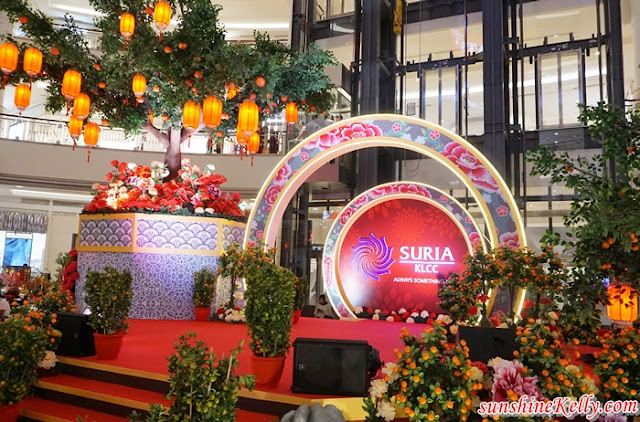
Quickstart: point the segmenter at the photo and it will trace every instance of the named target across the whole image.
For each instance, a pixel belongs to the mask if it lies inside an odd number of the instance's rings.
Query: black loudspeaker
[[[88,324],[88,316],[82,314],[67,312],[59,312],[57,315],[57,321],[55,328],[62,332],[61,342],[58,348],[57,353],[61,355],[76,357],[81,357],[92,356],[96,354],[93,337],[93,330]]]
[[[458,327],[458,340],[465,340],[469,349],[469,359],[472,361],[480,361],[485,363],[492,358],[499,357],[508,360],[514,359],[513,352],[517,349],[515,329],[504,328],[472,327],[463,326]]]
[[[351,396],[362,396],[367,394],[371,377],[381,365],[378,352],[365,341],[298,338],[294,342],[293,384],[291,390],[297,393],[328,394]]]

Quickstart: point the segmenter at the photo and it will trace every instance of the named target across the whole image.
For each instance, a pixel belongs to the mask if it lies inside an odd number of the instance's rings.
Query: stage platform
[[[63,375],[42,379],[38,385],[37,396],[44,399],[60,401],[59,396],[67,397],[67,402],[74,402],[78,396],[87,396],[90,401],[101,395],[107,396],[109,404],[106,409],[99,406],[93,408],[106,413],[125,415],[125,408],[137,408],[143,410],[145,402],[162,402],[162,395],[168,391],[167,357],[173,353],[173,345],[182,333],[193,331],[219,355],[226,354],[244,340],[243,352],[239,355],[239,372],[250,373],[250,360],[249,341],[246,324],[231,324],[220,322],[206,322],[165,320],[129,320],[131,325],[125,337],[119,359],[112,361],[102,361],[94,357],[81,358],[59,357],[59,370]],[[333,404],[341,410],[348,421],[362,421],[365,417],[362,407],[362,398],[291,393],[293,367],[293,348],[286,360],[283,376],[277,388],[240,392],[238,407],[250,416],[247,420],[276,420],[290,410],[302,404]],[[293,327],[292,342],[297,338],[312,338],[364,340],[379,350],[382,361],[393,361],[393,350],[402,345],[399,335],[402,327],[407,327],[411,333],[418,334],[425,329],[426,325],[366,320],[336,320],[303,318]],[[115,406],[117,411],[110,411],[108,406]],[[264,415],[265,419],[258,419],[257,414]],[[239,421],[245,419],[239,414]],[[78,388],[86,392],[78,393]]]

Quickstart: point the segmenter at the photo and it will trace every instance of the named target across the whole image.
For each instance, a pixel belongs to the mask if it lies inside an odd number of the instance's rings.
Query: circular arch
[[[337,122],[314,133],[291,150],[276,166],[261,188],[247,222],[247,230],[244,244],[261,241],[268,245],[274,244],[281,219],[285,209],[294,194],[313,172],[336,157],[360,149],[372,147],[394,147],[414,151],[434,159],[456,174],[469,190],[480,209],[489,230],[489,239],[492,247],[503,245],[514,247],[526,247],[525,229],[516,203],[505,182],[487,158],[465,139],[435,124],[411,117],[389,114],[359,116]]]
[[[323,274],[325,290],[332,306],[340,316],[351,317],[356,317],[353,306],[349,303],[340,285],[338,274],[338,261],[339,249],[350,226],[362,211],[370,207],[374,202],[399,197],[414,199],[424,199],[427,203],[431,203],[444,210],[459,224],[459,228],[466,233],[468,242],[473,245],[480,244],[483,251],[487,252],[487,245],[475,220],[462,204],[445,192],[433,186],[422,183],[407,181],[383,183],[358,195],[342,209],[332,224],[323,248]]]

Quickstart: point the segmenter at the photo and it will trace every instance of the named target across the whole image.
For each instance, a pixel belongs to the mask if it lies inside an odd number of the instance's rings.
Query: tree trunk
[[[164,180],[166,182],[173,180],[176,178],[181,167],[181,152],[180,148],[181,142],[181,131],[170,129],[168,134],[166,135],[170,143],[165,152],[165,163],[168,166],[169,174]]]

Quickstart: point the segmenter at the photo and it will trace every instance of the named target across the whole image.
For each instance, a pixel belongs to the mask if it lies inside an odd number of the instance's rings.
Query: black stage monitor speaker
[[[93,330],[88,324],[88,316],[82,314],[67,312],[59,312],[57,315],[57,322],[55,328],[62,332],[61,342],[57,351],[59,355],[78,357],[95,356],[95,349],[93,337]]]
[[[513,359],[513,352],[517,347],[515,330],[509,329],[481,327],[472,327],[460,326],[458,330],[458,340],[465,340],[469,349],[469,359],[472,361],[480,361],[485,363],[489,360],[495,357],[499,357],[509,360]]]
[[[362,396],[367,394],[371,376],[377,371],[380,366],[379,352],[365,341],[299,338],[294,341],[294,356],[293,383],[291,390],[298,393],[329,394],[352,396]]]

